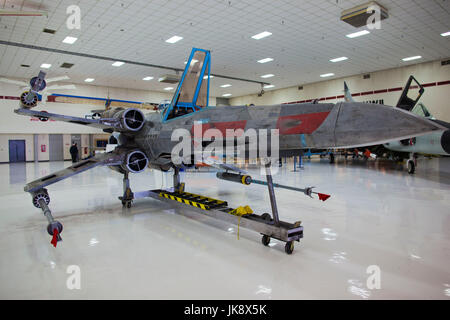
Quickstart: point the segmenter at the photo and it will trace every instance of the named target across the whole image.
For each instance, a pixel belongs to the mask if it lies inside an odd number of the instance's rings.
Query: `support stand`
[[[267,182],[272,211],[272,214],[275,225],[279,225],[279,219],[277,206],[273,183],[271,172],[271,163],[269,160],[265,165]]]
[[[118,198],[122,201],[122,204],[124,207],[131,208],[132,202],[134,198],[134,195],[132,191],[131,191],[129,179],[129,173],[127,172],[124,173],[123,184],[123,196]]]

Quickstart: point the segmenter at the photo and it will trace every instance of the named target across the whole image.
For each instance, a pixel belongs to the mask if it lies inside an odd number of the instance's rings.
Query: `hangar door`
[[[52,161],[62,161],[64,160],[63,141],[63,135],[61,134],[50,134],[49,137],[49,160]]]
[[[9,162],[25,162],[25,140],[9,140]]]

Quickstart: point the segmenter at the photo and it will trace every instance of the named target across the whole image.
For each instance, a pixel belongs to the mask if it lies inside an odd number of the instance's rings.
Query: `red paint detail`
[[[442,85],[446,85],[450,84],[450,81],[441,81],[443,82],[438,82],[437,84],[438,86]]]
[[[4,99],[4,96],[0,96],[0,99]]]
[[[58,239],[58,235],[59,233],[57,229],[55,229],[57,228],[53,229],[53,236],[51,242],[51,243],[55,248],[57,245]]]
[[[332,97],[327,97],[326,100],[330,100],[338,98],[335,96],[330,96]]]
[[[370,158],[371,154],[371,153],[367,148],[364,153],[364,156],[368,158]]]
[[[360,96],[362,94],[358,93],[354,93],[356,94],[352,94],[352,96]]]
[[[317,113],[313,113],[296,115],[286,116],[280,116],[277,121],[277,125],[276,127],[279,131],[280,135],[303,134],[310,134],[314,132],[323,122],[326,118],[330,112],[319,112]]]
[[[329,197],[330,199],[330,195],[319,193],[318,192],[319,200],[326,201]]]
[[[8,96],[4,96],[4,99],[15,100],[20,100],[20,97]]]
[[[344,95],[341,95],[337,96],[337,99],[340,99],[346,97]]]
[[[388,91],[388,89],[384,89],[380,90],[374,91],[374,94],[385,93],[389,92]]]
[[[368,92],[363,92],[362,91],[361,96],[365,95],[369,95],[373,94],[373,91],[366,91]]]
[[[436,86],[436,83],[434,82],[432,83],[430,83],[422,84],[423,87],[429,87]]]
[[[56,102],[56,96],[53,96],[49,95],[51,96],[47,96],[47,102]]]
[[[388,89],[388,92],[401,91],[404,89],[402,87],[398,87],[396,88],[392,88]]]

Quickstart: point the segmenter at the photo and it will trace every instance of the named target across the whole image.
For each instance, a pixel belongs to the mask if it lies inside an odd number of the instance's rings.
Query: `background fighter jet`
[[[390,150],[391,156],[395,159],[407,159],[406,166],[409,174],[415,173],[417,154],[450,156],[450,123],[435,119],[430,113],[422,102],[419,101],[425,91],[424,87],[411,75],[400,97],[396,107],[403,110],[410,111],[415,114],[432,121],[442,126],[443,130],[436,131],[428,134],[407,139],[390,141],[385,143],[381,146],[377,146],[370,148],[372,152],[378,155],[385,153],[386,149]],[[345,100],[348,102],[354,102],[352,95],[346,83],[344,81]],[[412,89],[418,89],[417,93],[412,91]]]
[[[170,139],[174,130],[182,128],[192,132],[198,124],[202,130],[213,128],[223,133],[224,139],[233,138],[227,136],[227,129],[279,129],[279,142],[280,152],[314,148],[345,148],[384,143],[388,141],[406,139],[442,129],[438,124],[403,110],[382,105],[351,102],[332,104],[299,104],[245,107],[247,106],[215,107],[208,107],[210,63],[210,51],[193,48],[189,59],[171,103],[160,113],[154,113],[144,116],[143,111],[133,108],[128,109],[116,108],[105,111],[99,119],[88,119],[31,110],[38,102],[32,97],[39,90],[43,90],[45,83],[42,74],[37,80],[32,81],[33,87],[30,92],[24,92],[21,97],[21,107],[15,110],[16,114],[46,118],[99,128],[106,132],[118,133],[119,145],[114,151],[96,156],[27,184],[24,190],[31,194],[35,206],[42,209],[49,222],[47,229],[55,246],[60,237],[62,225],[54,220],[48,207],[50,199],[45,187],[74,175],[101,165],[105,165],[124,175],[124,192],[121,198],[123,206],[130,207],[132,200],[150,193],[132,193],[129,185],[128,174],[141,172],[149,167],[164,171],[174,169],[174,193],[168,194],[179,202],[193,201],[180,196],[184,190],[184,185],[179,181],[179,167],[194,165],[194,163],[175,164],[171,157],[172,148],[179,142]],[[217,175],[220,178],[248,185],[252,182],[268,185],[272,209],[272,217],[252,215],[242,221],[248,224],[263,223],[265,229],[253,228],[264,235],[263,242],[266,246],[271,236],[287,242],[285,251],[289,253],[293,250],[293,241],[300,239],[300,221],[294,225],[279,221],[270,169],[270,165],[266,164],[267,182],[253,180],[239,169],[215,160],[207,163],[227,171]],[[301,189],[279,185],[275,186],[303,192],[309,196],[316,193],[310,188]],[[326,200],[329,196],[317,193],[320,200]],[[239,215],[249,214],[248,210],[237,210]],[[296,236],[285,236],[294,229]],[[237,156],[247,157],[248,153]]]

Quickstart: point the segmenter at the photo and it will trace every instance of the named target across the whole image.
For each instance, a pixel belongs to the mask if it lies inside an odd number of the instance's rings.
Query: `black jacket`
[[[76,154],[78,153],[78,149],[77,147],[72,145],[70,148],[70,153],[72,154]]]

